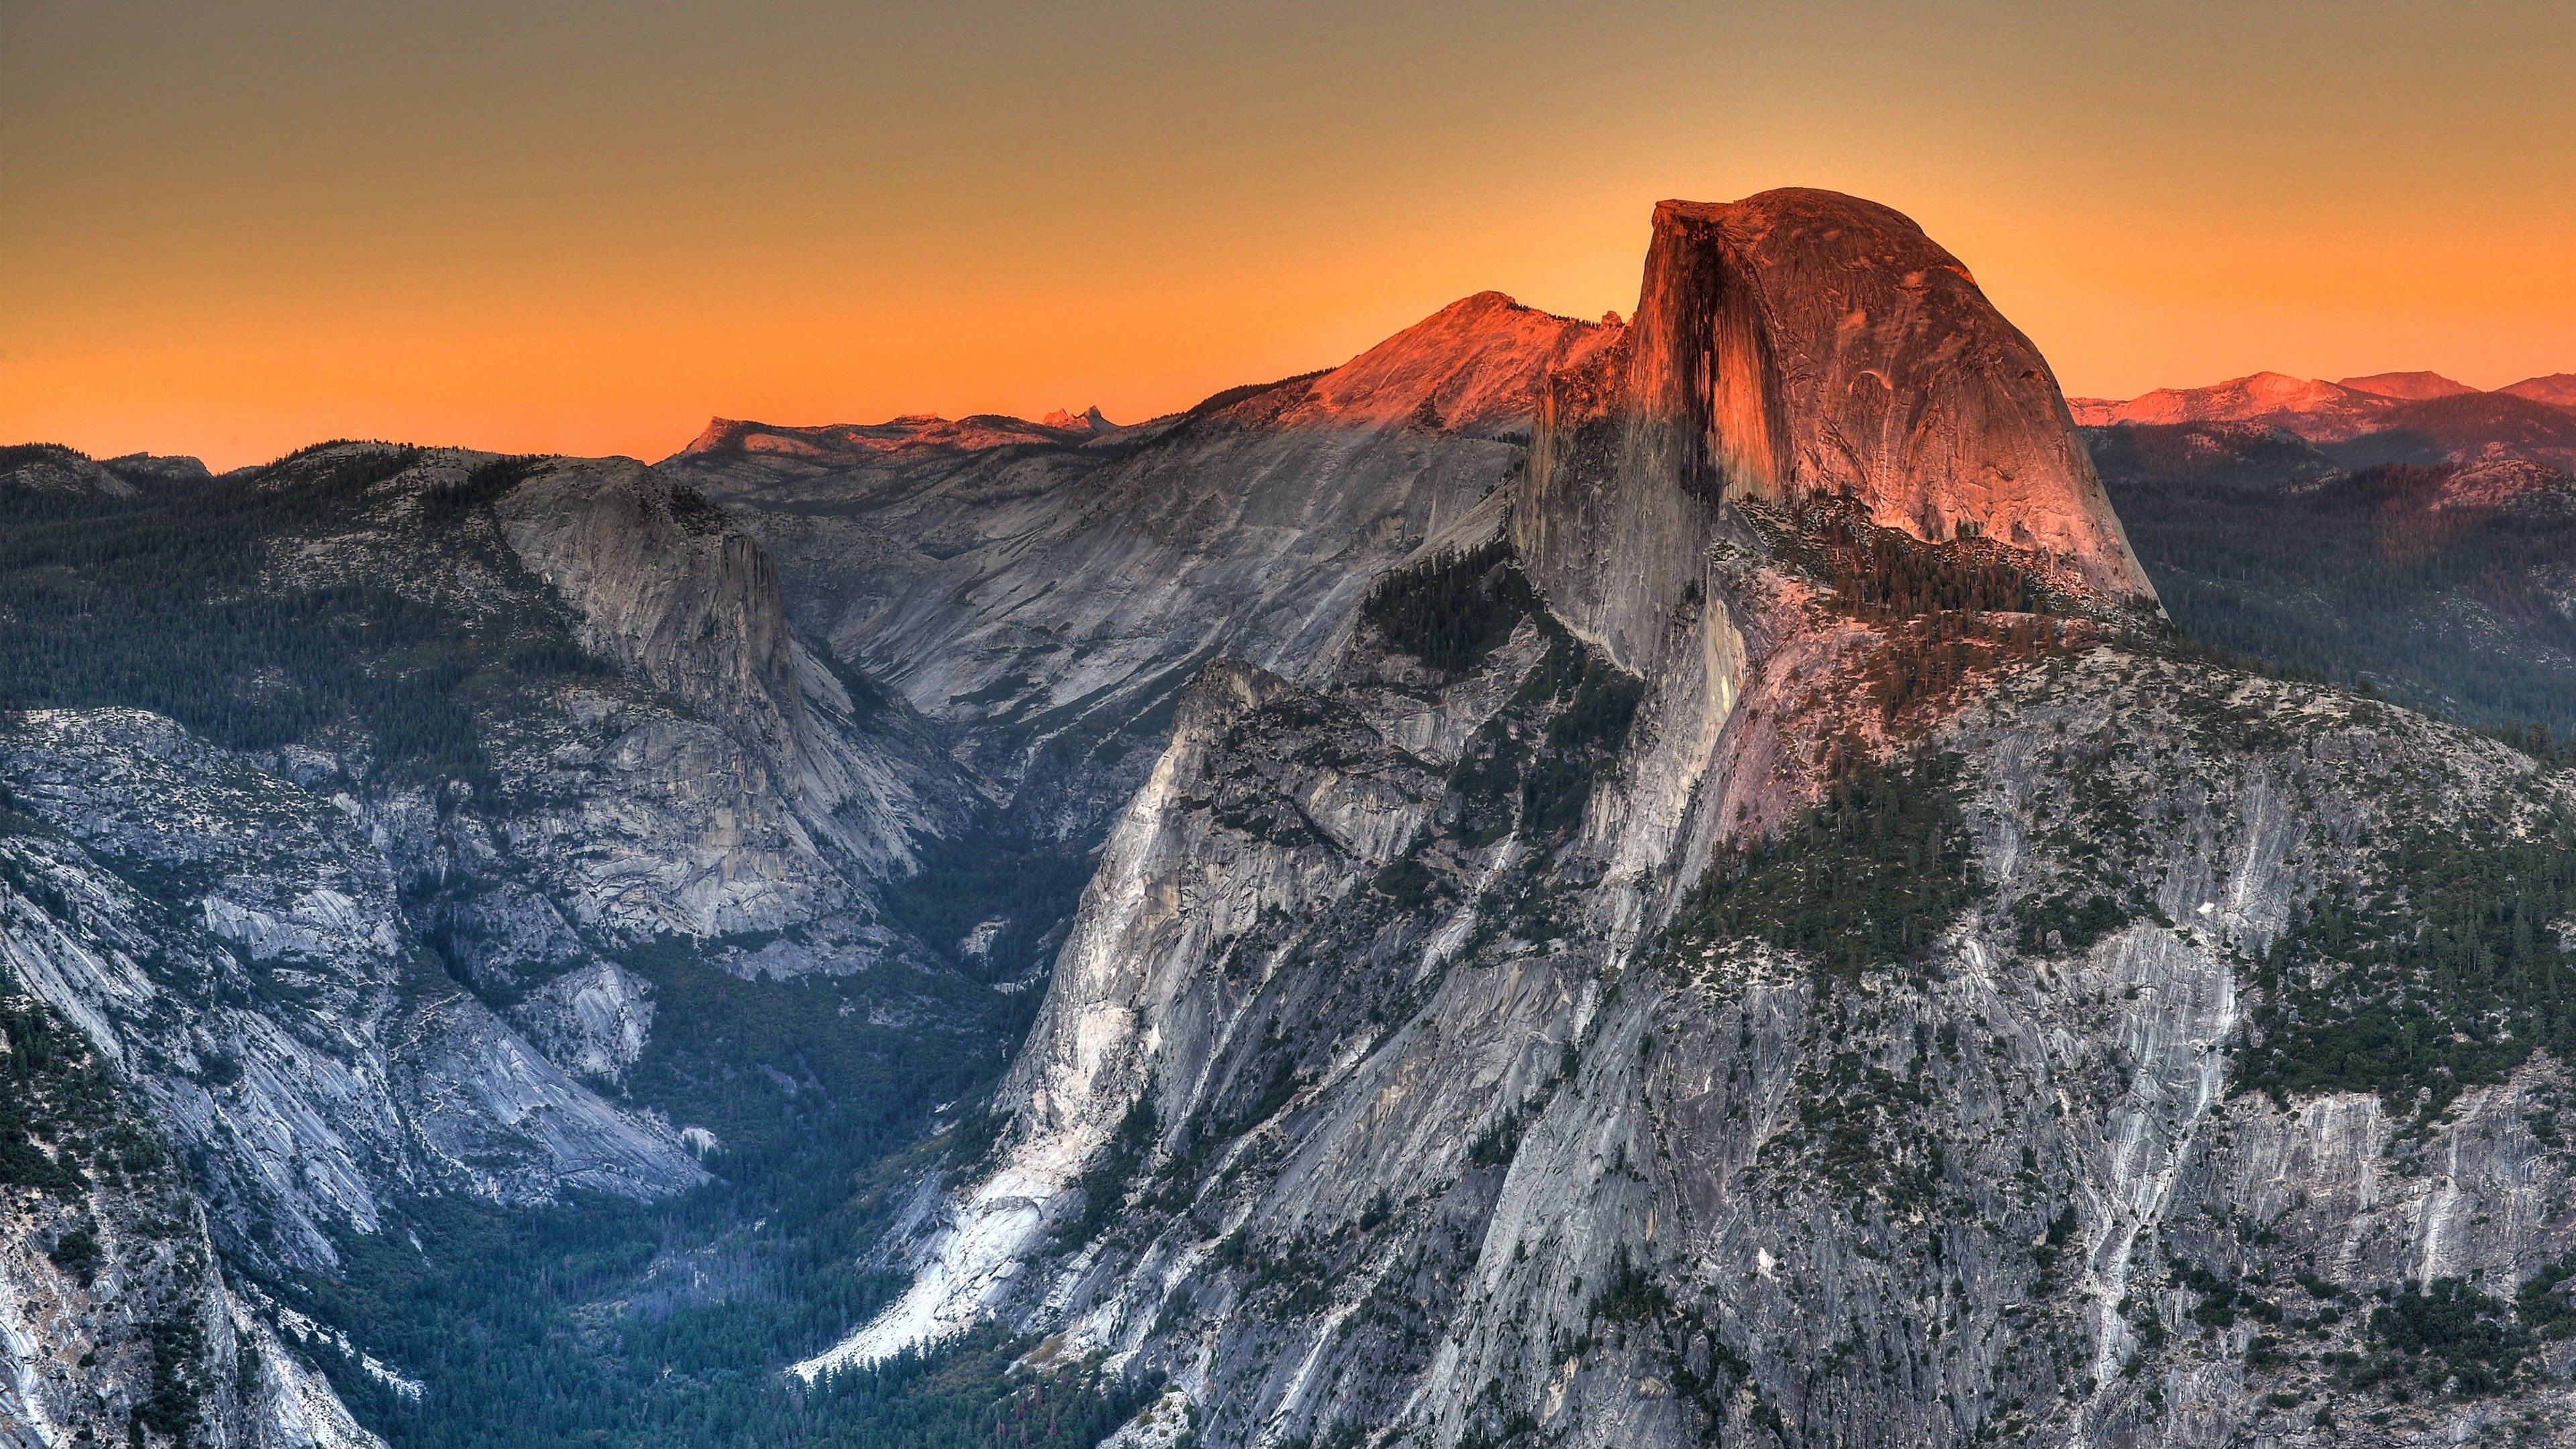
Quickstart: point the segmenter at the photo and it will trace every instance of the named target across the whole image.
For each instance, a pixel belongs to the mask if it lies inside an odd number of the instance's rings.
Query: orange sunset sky
[[[1123,421],[1340,359],[1463,294],[1490,287],[1562,313],[1631,309],[1651,203],[1803,184],[1853,191],[1900,207],[1961,256],[2077,392],[2118,396],[2270,368],[2323,377],[2423,367],[2488,388],[2576,364],[2576,4],[1504,5],[444,3],[9,0],[0,6],[0,440],[195,454],[224,469],[338,435],[660,458],[718,414],[796,424],[1096,404]]]

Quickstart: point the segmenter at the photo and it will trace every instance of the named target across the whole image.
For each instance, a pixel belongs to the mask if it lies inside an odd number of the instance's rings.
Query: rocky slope
[[[669,1192],[700,1177],[693,1160],[666,1136],[620,1115],[530,1046],[425,955],[402,915],[394,872],[361,830],[352,798],[327,799],[197,743],[166,720],[132,711],[33,712],[0,738],[17,807],[46,826],[9,839],[7,967],[18,984],[72,1023],[141,1090],[155,1120],[188,1151],[229,1241],[265,1260],[329,1263],[334,1230],[374,1231],[386,1201],[403,1192],[442,1188],[523,1201],[546,1199],[562,1184],[630,1194]]]
[[[31,1316],[10,1329],[5,1356],[28,1442],[68,1443],[82,1426],[122,1435],[158,1372],[204,1391],[188,1422],[218,1443],[365,1439],[281,1338],[347,1359],[333,1370],[410,1383],[343,1335],[248,1287],[228,1297],[224,1270],[274,1283],[341,1271],[351,1244],[396,1229],[421,1201],[446,1197],[525,1210],[576,1191],[650,1200],[705,1182],[718,1135],[611,1098],[652,1041],[660,982],[713,974],[901,972],[928,954],[883,916],[878,892],[978,796],[914,718],[810,653],[790,633],[767,553],[706,501],[630,461],[515,460],[451,451],[334,444],[245,477],[30,516],[0,539],[0,609],[10,626],[0,753],[0,986],[76,1033],[135,1131],[170,1145],[144,1199],[20,1215],[1,1288]],[[151,1298],[120,1287],[146,1267],[117,1268],[94,1297],[66,1288],[35,1248],[90,1220],[110,1264],[150,1257]],[[185,1311],[189,1365],[154,1347],[131,1395],[118,1365],[61,1373],[92,1341],[103,1354]],[[129,1221],[163,1224],[167,1248],[130,1245]]]
[[[83,1034],[0,976],[0,1078],[10,1098],[0,1113],[0,1361],[0,1441],[19,1449],[79,1443],[198,1443],[304,1449],[373,1449],[379,1442],[352,1420],[327,1385],[224,1280],[201,1211],[170,1148],[139,1103],[125,1096],[115,1071]]]
[[[1527,473],[1373,592],[1339,646],[1296,680],[1242,661],[1209,667],[1183,698],[1166,748],[1114,831],[1003,1099],[1009,1121],[990,1161],[891,1250],[916,1271],[909,1293],[806,1372],[872,1359],[990,1317],[1169,1374],[1211,1443],[2280,1444],[2563,1440],[2569,1417],[2569,1160],[2555,1125],[2576,1025],[2558,1006],[2575,782],[2513,751],[2371,701],[2209,666],[2171,652],[2052,384],[1953,263],[1892,212],[1815,192],[1660,208],[1642,312],[1619,346],[1553,385]]]
[[[1002,418],[907,418],[872,427],[787,428],[723,421],[659,467],[741,516],[777,559],[793,623],[950,733],[965,760],[1010,791],[1039,834],[1093,839],[1151,765],[1178,689],[1209,659],[1228,653],[1293,673],[1324,653],[1372,576],[1463,515],[1518,468],[1542,377],[1600,352],[1620,329],[1550,316],[1489,292],[1459,302],[1334,370],[1221,395],[1188,412],[1123,429],[1065,416],[1059,426]]]

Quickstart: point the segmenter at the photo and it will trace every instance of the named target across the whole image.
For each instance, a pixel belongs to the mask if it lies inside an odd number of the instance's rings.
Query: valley
[[[2424,373],[2074,399],[1954,256],[1896,211],[1826,191],[1657,207],[1635,316],[1582,321],[1477,293],[1340,364],[1123,426],[1094,411],[804,427],[725,418],[654,464],[341,440],[217,478],[188,460],[0,452],[0,1444],[779,1446],[2222,1445],[2562,1444],[2576,1418],[2576,1153],[2565,1141],[2576,968],[2576,398],[2554,377],[2486,394]]]

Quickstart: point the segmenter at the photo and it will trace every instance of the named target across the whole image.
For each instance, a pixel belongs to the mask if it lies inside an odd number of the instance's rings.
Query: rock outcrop
[[[1901,1445],[2331,1443],[2353,1422],[2450,1442],[2567,1422],[2567,1351],[2531,1340],[2460,1379],[2390,1346],[2429,1282],[2478,1321],[2504,1323],[2576,1241],[2564,1151],[2534,1155],[2562,1069],[2530,1054],[2433,1111],[2348,1063],[2291,1086],[2263,1050],[2316,1023],[2286,1008],[2288,960],[2321,903],[2432,889],[2408,871],[2463,821],[2527,839],[2562,827],[2576,784],[2511,751],[2373,702],[2170,657],[2132,604],[2144,591],[2048,377],[1939,250],[1889,212],[1812,192],[1662,211],[1642,315],[1617,346],[1553,384],[1527,479],[1429,547],[1300,678],[1228,661],[1200,674],[1147,783],[1120,818],[1003,1100],[1010,1118],[992,1160],[907,1241],[912,1290],[806,1373],[889,1354],[988,1317],[1170,1374],[1209,1442]]]
[[[2050,577],[2113,601],[2152,600],[2152,590],[2131,554],[2043,359],[1985,299],[1964,267],[1898,213],[1826,191],[1777,191],[1723,206],[1668,201],[1657,208],[1637,317],[1620,344],[1551,385],[1513,519],[1513,541],[1527,568],[1575,628],[1601,638],[1624,664],[1651,667],[1665,617],[1691,587],[1721,503],[1735,497],[1782,503],[1849,497],[1871,521],[1936,542],[1972,533],[2033,553]],[[1602,557],[1628,559],[1630,568],[1602,569]]]

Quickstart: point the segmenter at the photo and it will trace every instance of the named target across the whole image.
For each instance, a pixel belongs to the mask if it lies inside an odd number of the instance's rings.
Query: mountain
[[[2130,423],[2080,429],[2099,476],[2117,499],[2125,487],[2181,484],[2256,491],[2300,491],[2346,477],[2351,470],[2334,457],[2285,428],[2254,422],[2216,421],[2192,423],[2152,424]],[[2144,555],[2151,568],[2156,550],[2149,543]]]
[[[0,520],[113,510],[152,497],[168,495],[206,483],[211,477],[202,463],[193,457],[136,454],[100,461],[72,449],[49,443],[0,448]]]
[[[2563,408],[2576,408],[2576,374],[2562,373],[2528,379],[2497,390],[2504,393]]]
[[[2384,373],[2339,379],[2336,386],[2379,396],[2403,400],[2426,400],[2477,393],[2477,389],[2430,371]]]
[[[1212,1443],[2031,1443],[2370,1442],[2564,1424],[2569,1160],[2555,1126],[2572,1018],[2541,985],[2569,943],[2523,927],[2570,909],[2571,776],[2376,701],[2209,664],[2170,643],[2046,372],[1947,255],[1892,211],[1821,192],[1659,208],[1638,318],[1616,345],[1549,384],[1525,472],[1372,588],[1334,651],[1294,680],[1239,660],[1209,666],[1185,692],[1166,749],[1113,832],[1001,1102],[1008,1117],[990,1157],[896,1243],[911,1289],[805,1373],[869,1362],[991,1322],[1168,1377],[1166,1415]]]
[[[418,1395],[345,1332],[276,1305],[380,1271],[385,1236],[465,1251],[441,1235],[578,1199],[615,1221],[709,1182],[713,1159],[743,1192],[776,1139],[835,1129],[870,1155],[921,1132],[963,1060],[990,1059],[1023,1012],[888,918],[888,883],[918,871],[917,847],[963,825],[982,793],[905,709],[815,656],[791,635],[768,555],[720,510],[635,462],[503,458],[446,450],[341,443],[304,451],[246,476],[21,521],[0,536],[0,694],[0,806],[0,987],[78,1033],[187,1170],[188,1211],[224,1266],[191,1269],[252,1343],[288,1337],[275,1372],[324,1420],[341,1412],[301,1360],[397,1414]],[[797,1043],[780,1003],[823,1001],[861,1018],[831,1043]],[[110,1331],[118,1306],[58,1316],[33,1343]],[[265,1381],[239,1367],[202,1376],[208,1392],[248,1401]],[[19,1256],[0,1299],[53,1291],[35,1257]],[[59,1230],[20,1218],[18,1248]],[[756,985],[813,974],[830,986]]]
[[[2475,393],[2413,402],[2389,414],[2378,431],[2346,441],[2336,452],[2348,462],[2358,465],[2389,462],[2425,464],[2510,460],[2540,463],[2563,474],[2576,473],[2576,412],[2504,393]]]
[[[217,479],[172,463],[10,449],[0,533],[0,1441],[774,1449],[778,1445],[1858,1445],[2567,1442],[2576,1356],[2576,1163],[2567,1149],[2576,772],[2545,733],[2484,737],[2404,707],[2550,720],[2576,505],[2528,400],[2383,378],[2257,386],[2090,428],[1960,261],[1892,210],[1821,191],[1657,208],[1634,324],[1566,319],[1478,293],[1342,364],[1123,426],[1094,411],[808,427],[723,420],[659,465],[338,442]]]
[[[2211,388],[2155,392],[2126,403],[2078,402],[2083,437],[2169,613],[2196,638],[2481,725],[2576,730],[2576,578],[2569,575],[2571,510],[2576,508],[2576,412],[2551,404],[2546,378],[2487,393],[2419,372],[2313,384],[2268,373]]]
[[[727,1365],[812,1312],[839,1318],[883,1290],[827,1261],[882,1229],[881,1209],[852,1210],[849,1186],[956,1120],[950,1109],[986,1085],[1036,1000],[1023,992],[1099,836],[1013,842],[990,819],[1010,787],[978,772],[973,709],[933,722],[866,674],[806,646],[767,548],[687,485],[630,461],[529,459],[371,444],[329,444],[220,481],[174,468],[168,489],[60,449],[26,449],[29,483],[81,501],[20,516],[0,539],[0,609],[10,621],[0,765],[17,825],[5,985],[84,1034],[143,1122],[190,1165],[177,1199],[205,1225],[198,1294],[260,1350],[189,1370],[233,1422],[291,1386],[308,1419],[362,1437],[333,1392],[403,1444],[654,1424],[677,1405],[669,1372],[640,1386],[530,1310],[510,1255],[524,1235],[630,1269],[562,1276],[562,1293],[642,1293],[674,1310],[621,1328],[635,1359],[720,1375],[741,1433],[823,1413],[863,1424],[908,1400],[901,1386],[792,1399]],[[1158,603],[1175,631],[1245,608],[1284,645],[1419,537],[1427,509],[1468,507],[1518,462],[1521,441],[1462,435],[1457,426],[1524,427],[1538,377],[1602,329],[1477,297],[1332,377],[1240,392],[1127,445],[1140,489],[1203,472],[1192,506],[1317,515],[1189,577],[1208,541],[1178,520],[1136,536],[1202,592]],[[995,418],[791,432],[717,423],[695,452],[784,463],[890,455],[900,467],[1033,446],[1060,452],[1124,432],[1095,413],[1039,425]],[[52,1292],[44,1255],[65,1228],[39,1215],[14,1228],[13,1302]],[[127,1332],[104,1301],[59,1308],[25,1352]],[[1083,1413],[1121,1423],[1136,1391],[1104,1380]],[[528,1372],[557,1384],[542,1415],[499,1380]],[[450,1346],[466,1338],[525,1346],[458,1367]],[[1008,1399],[1010,1353],[993,1359],[974,1392]],[[646,1240],[692,1265],[673,1288],[657,1255],[624,1256]],[[1139,712],[1168,707],[1179,681],[1146,680]],[[1155,580],[1110,560],[1108,587],[1170,588]],[[1356,549],[1336,508],[1367,508]],[[546,1314],[604,1311],[548,1292]],[[1112,533],[1124,523],[1096,505],[1081,526]],[[41,1408],[0,1417],[49,1435]]]
[[[1602,351],[1620,329],[1546,314],[1488,292],[1455,303],[1333,370],[1220,394],[1183,413],[1117,429],[998,418],[899,418],[883,425],[788,428],[720,421],[658,469],[734,512],[777,559],[794,626],[954,736],[960,756],[1006,791],[1040,836],[1094,843],[1159,752],[1178,690],[1211,659],[1229,653],[1293,673],[1328,647],[1372,576],[1463,516],[1518,467],[1543,377]]]
[[[2339,442],[2375,430],[2402,405],[2399,398],[2342,384],[2296,378],[2268,371],[2197,388],[2160,388],[2130,400],[2076,399],[2070,404],[2075,420],[2091,428],[2133,423],[2166,425],[2209,422],[2248,422],[2277,425],[2313,442]]]
[[[2563,736],[2576,730],[2576,483],[2540,465],[2510,461],[2426,468],[2399,464],[2319,477],[2313,467],[2270,488],[2252,459],[2231,473],[2154,477],[2117,466],[2140,430],[2117,428],[2102,442],[2104,475],[2169,614],[2196,638],[2479,725],[2540,724]]]
[[[2076,419],[2088,428],[2254,425],[2285,431],[2320,448],[2346,466],[2520,460],[2576,474],[2576,396],[2552,388],[2552,379],[2536,379],[2488,394],[2431,373],[2391,373],[2327,383],[2266,372],[2201,388],[2160,389],[2127,401],[2077,399],[2071,405]]]

